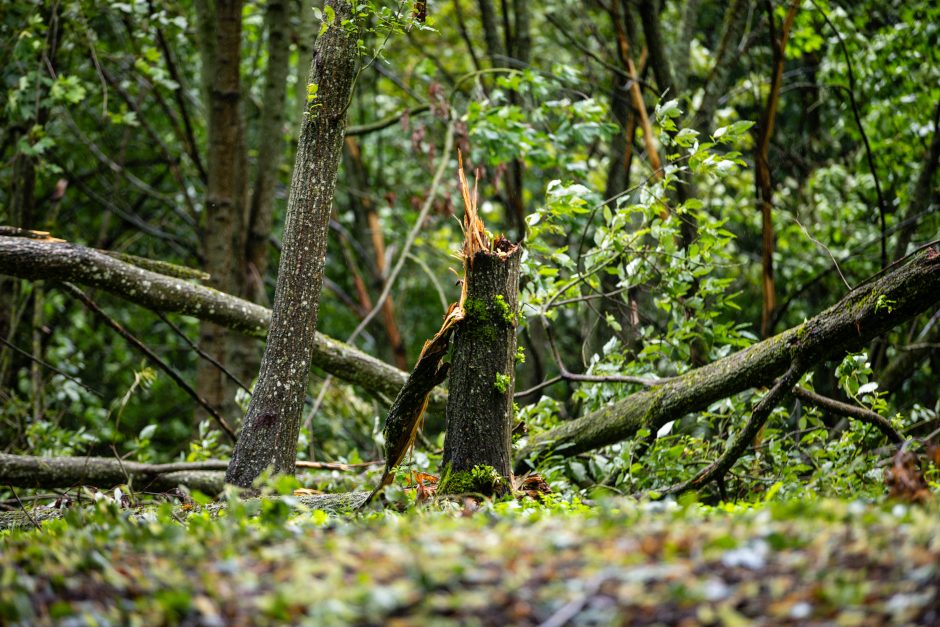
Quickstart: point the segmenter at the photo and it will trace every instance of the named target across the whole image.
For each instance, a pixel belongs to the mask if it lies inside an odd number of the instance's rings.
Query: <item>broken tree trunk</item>
[[[812,364],[862,348],[866,343],[930,308],[940,300],[940,252],[930,247],[856,288],[832,307],[804,323],[725,358],[664,382],[537,436],[516,456],[516,471],[526,469],[533,458],[554,452],[568,456],[619,442],[634,436],[641,428],[656,433],[662,426],[689,413],[703,410],[714,402],[752,388],[769,385],[786,372],[797,357],[805,364]]]
[[[346,113],[350,101],[357,63],[356,39],[348,24],[353,19],[352,6],[345,0],[327,0],[326,8],[333,10],[334,18],[316,44],[311,68],[308,100],[297,148],[284,229],[284,237],[275,295],[273,316],[258,379],[226,477],[226,482],[246,488],[270,465],[276,473],[293,474],[301,415],[306,393],[308,374],[312,361],[319,301],[323,278],[330,216],[344,133]]]
[[[438,490],[440,494],[471,492],[505,492],[510,486],[512,456],[511,450],[512,400],[514,391],[518,294],[522,248],[502,237],[490,241],[476,211],[476,197],[470,197],[461,164],[460,177],[466,209],[464,224],[465,240],[463,250],[464,276],[460,306],[464,317],[455,330],[453,356],[450,371],[442,478]],[[473,476],[472,470],[478,466],[493,469]]]
[[[158,311],[182,313],[203,320],[209,320],[227,328],[260,338],[265,337],[271,320],[271,310],[225,293],[167,275],[171,271],[179,273],[177,266],[145,268],[140,264],[153,265],[153,260],[117,259],[104,252],[59,240],[0,235],[0,274],[31,280],[67,281],[104,290],[141,306]],[[393,399],[408,377],[406,373],[351,346],[318,333],[313,346],[313,364],[338,378]],[[443,410],[447,393],[437,389],[430,396],[429,407],[435,411]]]
[[[445,316],[441,329],[430,339],[426,341],[419,357],[407,381],[398,394],[387,415],[383,432],[386,456],[384,472],[377,486],[362,503],[361,507],[367,505],[379,491],[392,481],[394,468],[399,465],[413,445],[425,411],[431,391],[446,378],[449,364],[441,362],[450,348],[450,336],[454,326],[463,318],[463,312],[458,304],[452,304]]]

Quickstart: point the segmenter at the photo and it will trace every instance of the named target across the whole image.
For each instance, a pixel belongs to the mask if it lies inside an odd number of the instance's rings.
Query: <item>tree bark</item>
[[[754,387],[769,385],[786,371],[796,358],[809,365],[858,349],[874,338],[930,308],[940,299],[940,252],[932,248],[912,257],[909,261],[858,287],[829,309],[802,324],[727,357],[674,378],[537,436],[517,455],[515,464],[518,471],[526,468],[532,458],[555,450],[569,456],[618,442],[633,436],[642,428],[655,432],[665,424],[689,413],[703,410],[714,402]]]
[[[368,493],[362,492],[346,492],[333,494],[293,495],[289,497],[267,497],[271,500],[284,499],[287,506],[298,511],[313,511],[320,510],[331,513],[348,511],[361,504]],[[32,528],[45,521],[63,518],[70,511],[74,511],[75,507],[65,509],[41,508],[36,507],[26,510],[0,512],[0,529]],[[222,513],[228,504],[224,501],[201,506],[187,506],[176,508],[174,514],[177,520],[184,521],[189,515],[207,513],[213,517]],[[154,513],[155,506],[142,506],[134,509],[130,516],[133,520],[145,521]],[[218,475],[220,488],[222,473],[206,473]],[[262,511],[259,507],[251,517],[258,515]]]
[[[224,472],[230,463],[225,460],[209,460],[201,462],[179,462],[163,464],[153,464],[125,461],[112,457],[45,457],[5,454],[0,453],[0,485],[34,489],[60,489],[78,486],[87,486],[106,489],[133,482],[133,489],[161,492],[173,490],[180,486],[198,490],[210,496],[219,495],[224,485]],[[360,471],[379,462],[365,462],[357,464],[346,464],[331,462],[297,461],[297,468],[312,470],[343,471]]]
[[[738,59],[737,49],[747,21],[751,0],[732,0],[726,11],[719,47],[712,56],[714,63],[707,78],[702,99],[693,119],[692,128],[699,131],[704,139],[708,138],[712,131],[714,116],[721,98],[727,95],[730,78]]]
[[[903,226],[898,233],[894,255],[894,259],[899,259],[906,255],[908,247],[917,229],[919,216],[929,211],[931,201],[934,177],[940,164],[940,101],[935,108],[933,123],[934,131],[930,145],[925,155],[912,195],[902,222]]]
[[[677,98],[681,95],[677,92],[667,50],[661,31],[659,22],[658,3],[654,0],[640,0],[637,6],[640,15],[649,55],[650,65],[655,76],[660,95],[665,95],[666,100]]]
[[[264,338],[271,321],[271,310],[213,289],[145,269],[96,250],[78,245],[19,237],[0,236],[0,274],[31,280],[41,279],[67,281],[101,289],[152,310],[181,313],[209,321],[246,335]],[[313,344],[313,364],[332,375],[390,399],[394,398],[407,379],[406,373],[351,346],[318,333]],[[439,389],[431,393],[429,408],[440,412],[446,403],[446,393]]]
[[[284,230],[284,239],[271,326],[258,380],[232,460],[226,475],[226,482],[247,488],[265,468],[272,464],[275,472],[293,474],[301,412],[306,394],[306,383],[316,341],[316,322],[324,268],[330,215],[343,140],[346,112],[351,95],[356,66],[356,39],[343,22],[352,18],[351,6],[344,0],[329,0],[326,5],[334,10],[334,19],[317,43],[311,68],[311,84],[318,86],[308,102],[297,150]]]
[[[691,128],[698,131],[704,140],[709,139],[713,129],[714,116],[721,98],[727,94],[732,73],[737,61],[737,43],[741,38],[749,11],[750,0],[733,0],[726,10],[723,30],[718,49],[714,54],[714,63],[706,81],[701,101],[691,120]],[[697,219],[693,212],[686,212],[682,217],[681,231],[683,247],[687,249],[697,237]],[[698,197],[694,180],[679,181],[677,187],[677,195],[680,201]],[[699,352],[693,344],[693,358]],[[701,360],[705,360],[706,355],[698,355]]]
[[[890,360],[877,376],[879,384],[879,391],[885,391],[892,393],[899,391],[906,382],[929,356],[938,350],[937,346],[940,342],[940,312],[934,314],[933,318],[927,323],[929,328],[915,340],[914,346],[903,347],[894,358]]]
[[[506,217],[517,238],[521,241],[525,236],[525,209],[523,175],[523,162],[517,158],[508,162],[506,175],[503,180],[504,188],[503,199],[506,211]],[[507,49],[499,36],[499,28],[497,24],[497,13],[491,0],[478,0],[478,4],[487,52],[492,68],[510,67],[509,55],[513,52]],[[507,28],[503,28],[505,37],[511,44],[512,38]],[[508,17],[505,12],[506,7],[504,3],[504,24]],[[515,102],[515,95],[510,93],[510,101]],[[527,59],[521,59],[520,65],[525,66]],[[525,7],[518,7],[517,11],[524,12]],[[528,22],[524,20],[523,25],[528,29]]]
[[[490,466],[504,479],[491,487],[501,492],[508,488],[511,474],[511,445],[512,403],[515,377],[516,331],[520,269],[522,248],[504,239],[497,239],[492,250],[480,250],[464,261],[466,297],[463,302],[464,318],[455,331],[453,356],[449,378],[450,393],[447,406],[447,427],[443,459],[443,479],[438,491],[442,493],[466,491],[467,482],[459,479],[477,466]],[[475,491],[482,491],[491,486],[476,486]]]

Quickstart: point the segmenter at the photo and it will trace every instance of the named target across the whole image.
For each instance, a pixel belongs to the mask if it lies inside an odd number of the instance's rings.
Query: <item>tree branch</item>
[[[68,243],[40,241],[27,238],[0,236],[0,274],[31,280],[42,279],[68,281],[104,290],[149,309],[186,314],[202,320],[207,320],[251,336],[265,337],[272,313],[269,309],[213,289],[146,270],[86,247]],[[313,350],[313,365],[345,381],[359,385],[371,392],[394,398],[407,379],[406,373],[353,347],[318,333]],[[439,411],[446,405],[446,392],[439,389],[431,393],[429,408]]]
[[[196,463],[148,464],[103,457],[65,457],[51,458],[6,454],[0,454],[0,483],[29,489],[53,489],[84,485],[104,488],[133,482],[135,490],[147,490],[160,492],[173,490],[182,485],[212,495],[220,493],[223,486],[223,471],[227,462],[212,461]]]
[[[72,296],[80,301],[109,327],[120,335],[160,369],[169,376],[172,381],[205,409],[212,417],[233,442],[237,441],[236,433],[220,414],[185,381],[180,374],[141,341],[100,308],[95,302],[76,287],[68,283],[63,283],[62,287]]]
[[[795,397],[819,408],[875,426],[895,444],[900,444],[903,440],[902,436],[895,430],[888,420],[875,412],[860,406],[854,405],[823,396],[805,388],[797,386],[792,389],[792,393]]]
[[[804,323],[718,361],[696,369],[534,437],[516,457],[516,470],[520,471],[530,465],[529,460],[553,451],[568,456],[615,443],[631,437],[644,427],[654,433],[667,422],[704,409],[714,402],[754,387],[767,386],[788,370],[795,359],[800,358],[809,366],[826,359],[839,357],[847,351],[854,350],[933,306],[940,298],[940,252],[932,248],[910,257],[907,263],[898,266],[851,292],[832,307]]]

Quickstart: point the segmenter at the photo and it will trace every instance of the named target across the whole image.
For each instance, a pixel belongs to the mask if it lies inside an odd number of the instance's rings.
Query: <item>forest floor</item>
[[[939,624],[940,615],[940,510],[936,503],[922,506],[835,501],[764,503],[752,506],[712,507],[613,500],[593,504],[506,502],[477,506],[473,503],[420,506],[405,513],[329,514],[322,511],[297,512],[288,502],[231,502],[224,516],[193,513],[181,524],[174,509],[165,505],[143,522],[113,505],[102,505],[32,529],[0,532],[0,623],[134,624],[274,624],[278,623],[427,625],[432,624],[531,625],[682,624]]]

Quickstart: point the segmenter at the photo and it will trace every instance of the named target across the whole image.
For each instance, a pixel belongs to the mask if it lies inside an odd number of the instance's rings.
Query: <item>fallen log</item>
[[[222,492],[225,463],[216,461],[196,463],[166,464],[150,464],[126,461],[104,457],[60,457],[52,458],[6,454],[0,454],[0,485],[37,489],[52,489],[86,485],[102,488],[109,488],[117,485],[128,484],[138,491],[166,492],[177,489],[181,485],[213,496]]]
[[[118,460],[113,457],[45,457],[5,454],[0,453],[0,487],[7,486],[36,489],[60,489],[83,485],[106,489],[121,485],[132,483],[134,490],[160,492],[170,491],[182,486],[214,496],[222,492],[224,472],[230,463],[225,460],[209,460],[201,462],[181,462],[162,464],[152,464]],[[317,462],[301,460],[296,462],[297,470],[355,471],[382,464],[381,460],[350,464],[338,462]]]
[[[0,273],[22,279],[68,281],[104,290],[131,302],[153,310],[186,314],[252,336],[264,338],[270,325],[271,310],[208,287],[148,270],[84,246],[53,240],[38,240],[26,237],[0,236]],[[312,364],[337,378],[393,399],[407,380],[407,373],[342,342],[317,332],[313,351]],[[446,392],[438,388],[430,395],[429,408],[441,412],[446,405]]]
[[[534,437],[516,456],[515,467],[517,474],[532,466],[534,458],[554,452],[568,456],[610,445],[635,436],[641,428],[656,433],[665,424],[693,412],[705,410],[712,403],[752,388],[770,385],[788,370],[795,359],[799,358],[804,364],[814,364],[862,348],[873,339],[928,309],[940,300],[940,252],[932,247],[915,254],[853,290],[832,307],[800,325],[722,359],[668,380]]]

